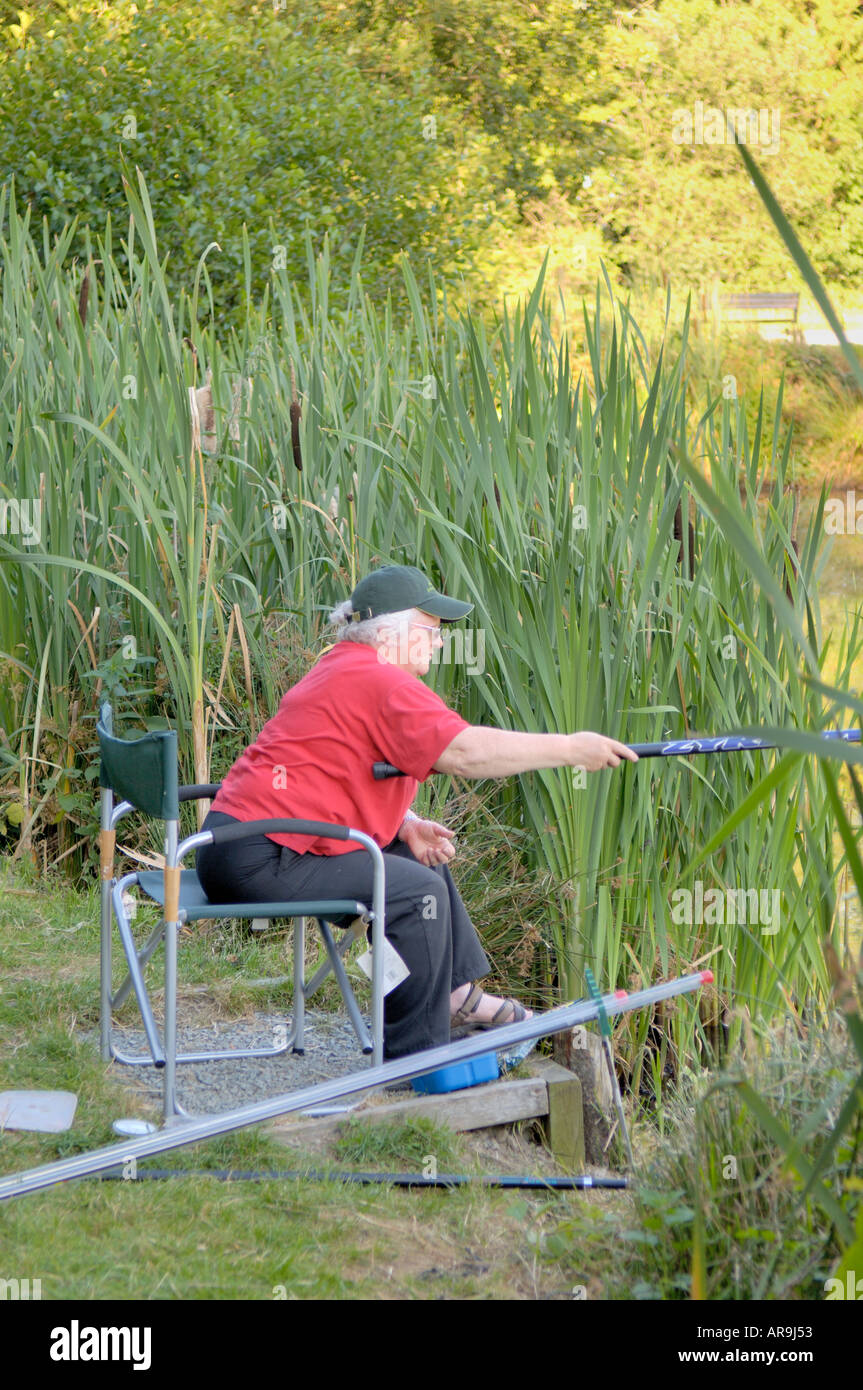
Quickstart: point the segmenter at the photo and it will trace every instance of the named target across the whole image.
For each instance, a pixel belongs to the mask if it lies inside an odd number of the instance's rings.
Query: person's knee
[[[399,897],[407,909],[407,914],[422,923],[431,923],[443,921],[449,912],[449,895],[446,885],[433,868],[421,865],[417,862],[411,866],[411,871],[406,882],[400,885]]]
[[[421,895],[417,905],[419,917],[424,922],[437,922],[442,920],[449,910],[447,894],[441,889],[440,885],[436,885]]]

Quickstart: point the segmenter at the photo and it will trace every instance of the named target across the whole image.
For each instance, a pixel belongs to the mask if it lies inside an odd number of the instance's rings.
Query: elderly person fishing
[[[491,968],[447,866],[455,853],[452,831],[409,810],[418,784],[435,771],[470,778],[501,777],[537,769],[574,765],[594,772],[638,757],[623,744],[594,732],[534,734],[470,725],[423,683],[435,651],[443,645],[440,624],[463,618],[474,606],[437,593],[417,568],[387,565],[368,575],[330,615],[339,639],[283,698],[277,713],[227,773],[204,826],[286,816],[364,829],[382,849],[386,865],[386,936],[411,973],[385,997],[384,1054],[388,1060],[447,1042],[452,1027],[489,1028],[525,1019],[530,1013],[516,1001],[485,994],[475,982]],[[199,849],[196,868],[211,901],[281,901],[325,897],[371,900],[373,868],[370,855],[348,842],[275,833]],[[404,771],[405,778],[375,781],[371,765],[387,761]]]

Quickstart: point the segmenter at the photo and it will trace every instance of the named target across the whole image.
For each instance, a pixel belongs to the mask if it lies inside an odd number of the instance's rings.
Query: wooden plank
[[[356,1118],[372,1122],[385,1122],[423,1116],[462,1132],[544,1116],[548,1113],[549,1095],[547,1081],[540,1076],[517,1080],[493,1082],[459,1091],[425,1096],[417,1095],[396,1102],[381,1104],[364,1103],[350,1114],[305,1119],[301,1116],[288,1116],[274,1121],[264,1129],[272,1138],[285,1143],[300,1143],[307,1138],[318,1139],[335,1135],[349,1119]]]
[[[585,1153],[583,1103],[581,1081],[575,1073],[550,1060],[543,1059],[535,1063],[536,1074],[547,1084],[548,1112],[545,1125],[549,1146],[560,1165],[571,1172],[580,1173],[585,1169]]]
[[[586,1028],[580,1026],[568,1031],[556,1034],[554,1040],[554,1056],[565,1068],[578,1076],[582,1089],[582,1109],[584,1132],[585,1160],[588,1165],[602,1165],[605,1161],[605,1149],[614,1124],[613,1094],[599,1034],[588,1032]]]

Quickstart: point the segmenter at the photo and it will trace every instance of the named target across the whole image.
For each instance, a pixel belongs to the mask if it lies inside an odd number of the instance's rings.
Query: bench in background
[[[790,323],[796,326],[798,322],[799,300],[799,293],[758,293],[756,294],[733,294],[722,296],[719,302],[721,318],[731,322],[763,322]]]

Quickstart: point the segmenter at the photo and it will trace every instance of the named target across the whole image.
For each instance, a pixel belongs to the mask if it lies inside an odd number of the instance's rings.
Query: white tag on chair
[[[407,978],[410,972],[404,961],[385,936],[383,942],[383,961],[384,995],[388,994]],[[370,949],[364,952],[357,960],[357,965],[371,981],[372,975],[372,953]]]

